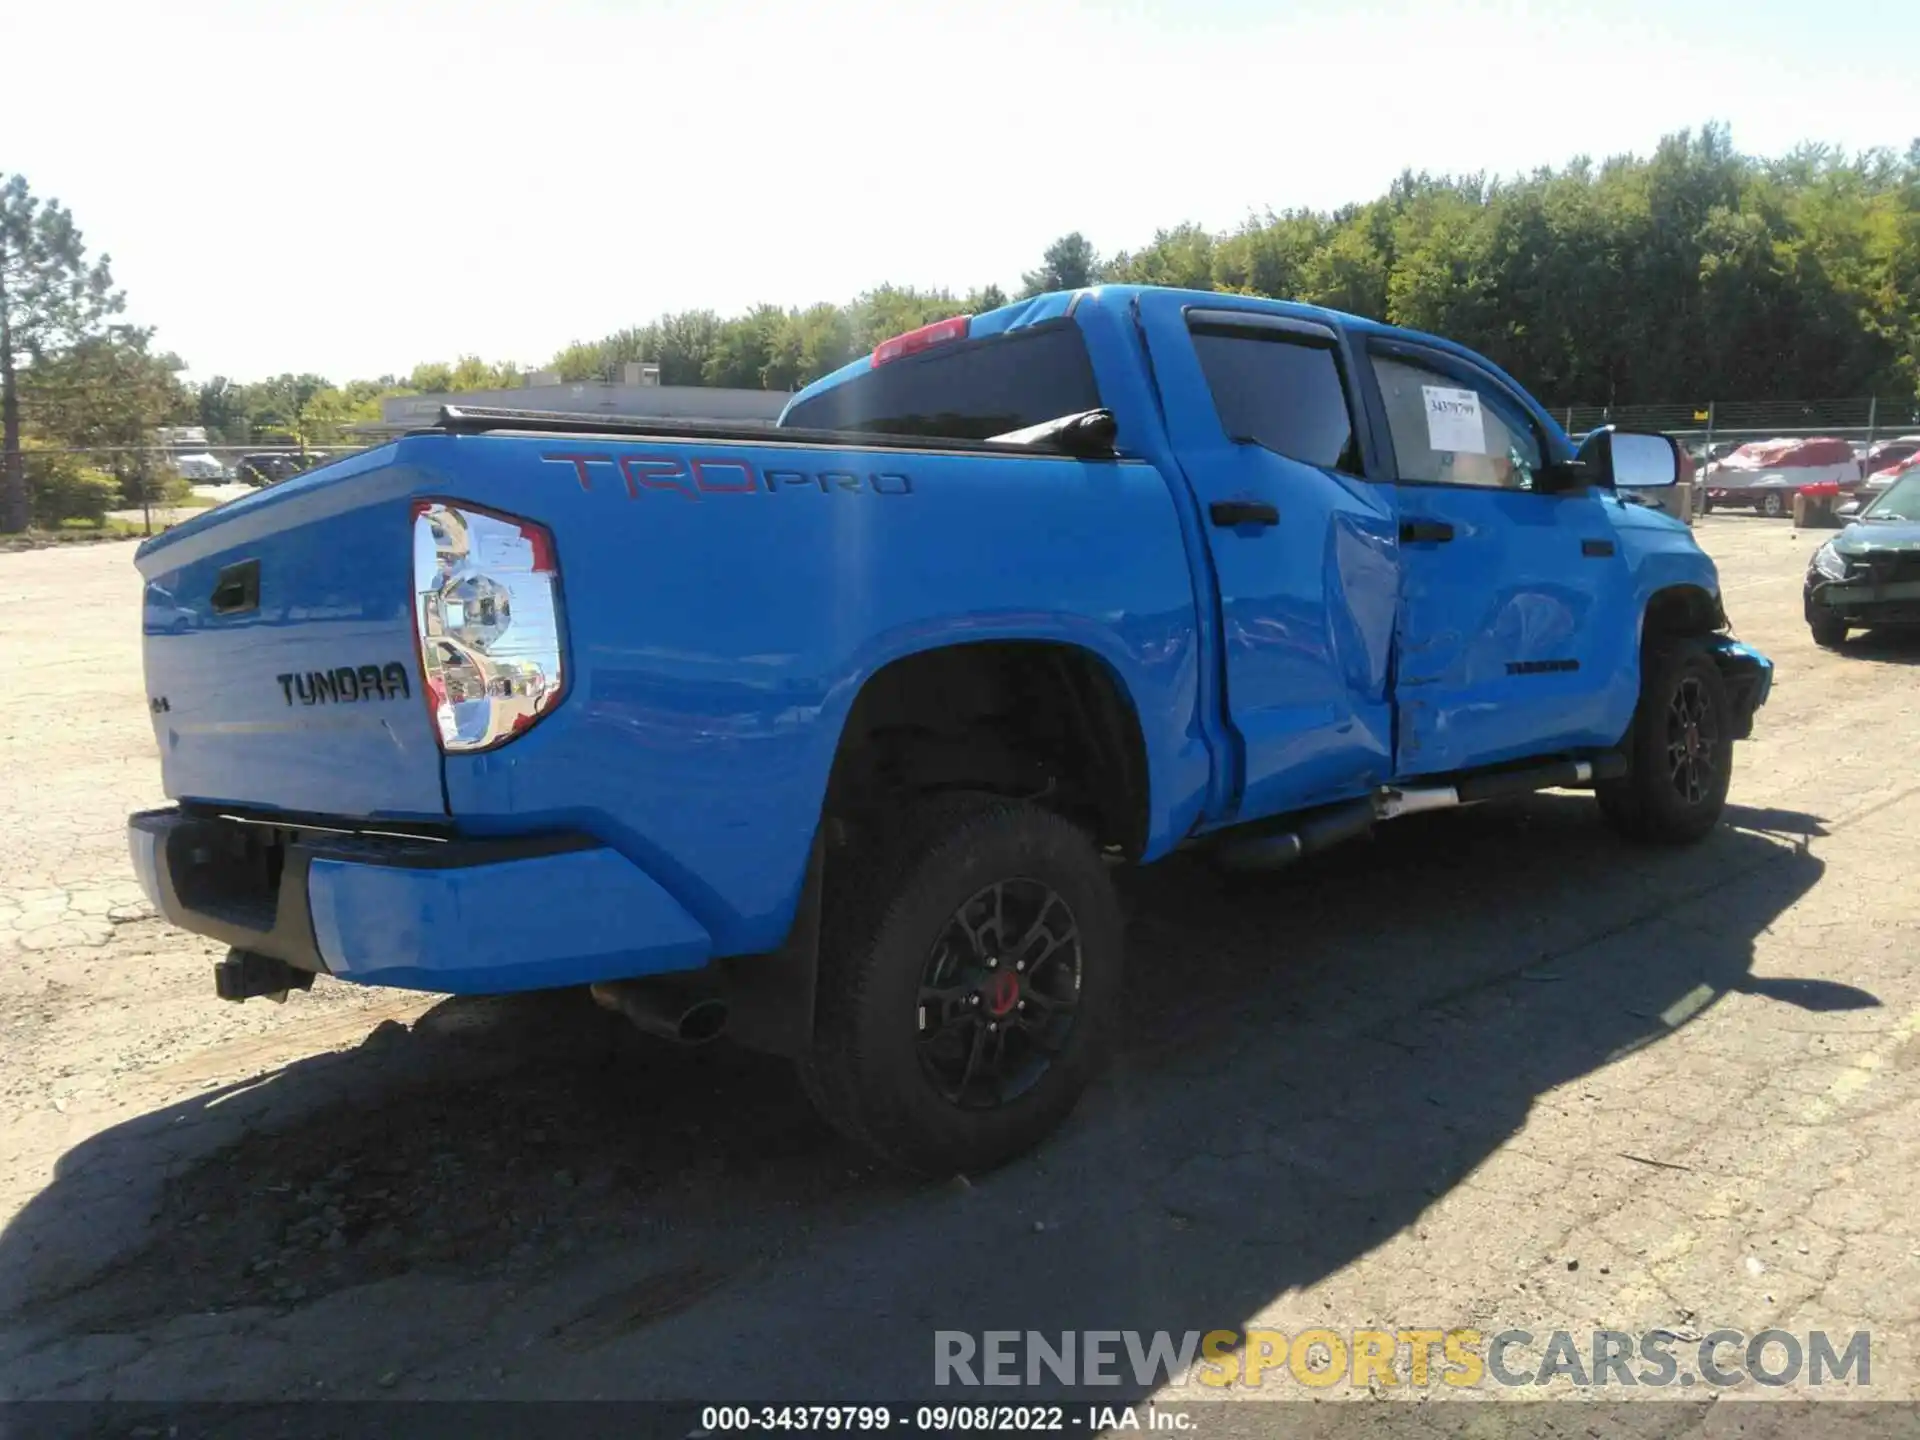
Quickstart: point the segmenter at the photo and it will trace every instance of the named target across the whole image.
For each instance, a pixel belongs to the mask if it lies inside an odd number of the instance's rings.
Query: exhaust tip
[[[730,1011],[726,1000],[719,995],[691,992],[684,986],[655,981],[620,981],[592,985],[589,990],[594,1001],[604,1008],[622,1014],[642,1032],[686,1046],[702,1045],[719,1037],[726,1027]]]
[[[728,1005],[717,999],[704,999],[690,1006],[679,1018],[677,1029],[678,1040],[687,1045],[701,1045],[718,1038],[725,1028],[728,1017]]]

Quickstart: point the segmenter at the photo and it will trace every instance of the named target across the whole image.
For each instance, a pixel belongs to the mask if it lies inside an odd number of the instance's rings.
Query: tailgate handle
[[[211,595],[211,608],[216,615],[231,615],[257,610],[259,602],[259,560],[251,559],[227,566],[220,571]]]

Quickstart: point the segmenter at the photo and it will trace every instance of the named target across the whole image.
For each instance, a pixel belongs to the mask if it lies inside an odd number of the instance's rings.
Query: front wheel
[[[932,802],[909,817],[889,843],[840,862],[841,875],[829,878],[814,1042],[800,1066],[802,1084],[825,1118],[850,1138],[904,1169],[933,1175],[989,1170],[1032,1148],[1062,1123],[1102,1064],[1112,1044],[1121,981],[1123,921],[1103,859],[1091,838],[1072,822],[1029,803],[983,798]]]
[[[1816,645],[1825,648],[1838,648],[1844,645],[1849,633],[1849,627],[1845,620],[1831,615],[1814,611],[1809,606],[1808,622],[1810,633]]]
[[[1767,518],[1779,518],[1786,513],[1787,507],[1784,497],[1779,492],[1770,492],[1764,496],[1760,506],[1761,511]]]
[[[1712,658],[1696,645],[1682,640],[1650,643],[1645,654],[1641,694],[1627,742],[1629,769],[1623,778],[1600,782],[1595,790],[1603,815],[1623,836],[1642,841],[1673,844],[1694,842],[1712,831],[1719,819],[1729,787],[1733,752],[1732,717],[1724,680]]]

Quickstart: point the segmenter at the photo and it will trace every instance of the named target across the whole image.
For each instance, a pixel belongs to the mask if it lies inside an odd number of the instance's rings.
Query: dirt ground
[[[688,1054],[650,1045],[571,996],[472,1003],[320,983],[282,1006],[213,999],[214,947],[153,920],[128,870],[124,815],[164,801],[141,682],[131,545],[0,555],[0,1117],[0,1398],[635,1397],[798,1399],[921,1395],[931,1385],[935,1329],[1554,1329],[1872,1331],[1872,1397],[1920,1398],[1920,1228],[1909,1199],[1920,1161],[1920,974],[1916,974],[1916,642],[1860,637],[1842,654],[1814,650],[1799,616],[1799,576],[1818,537],[1752,517],[1702,520],[1738,633],[1776,658],[1779,681],[1753,741],[1740,747],[1727,823],[1699,848],[1658,854],[1625,847],[1573,793],[1403,820],[1318,862],[1233,888],[1182,860],[1131,876],[1129,1021],[1123,1060],[1047,1149],[995,1175],[921,1186],[876,1171],[815,1121],[783,1065],[720,1047]]]

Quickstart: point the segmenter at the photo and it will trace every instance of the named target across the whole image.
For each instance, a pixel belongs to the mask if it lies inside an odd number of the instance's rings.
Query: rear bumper
[[[621,854],[585,836],[564,835],[502,840],[446,840],[292,830],[167,809],[130,816],[129,841],[135,871],[155,909],[173,925],[308,970],[366,984],[461,994],[506,993],[697,969],[711,958],[711,937],[665,890]]]

